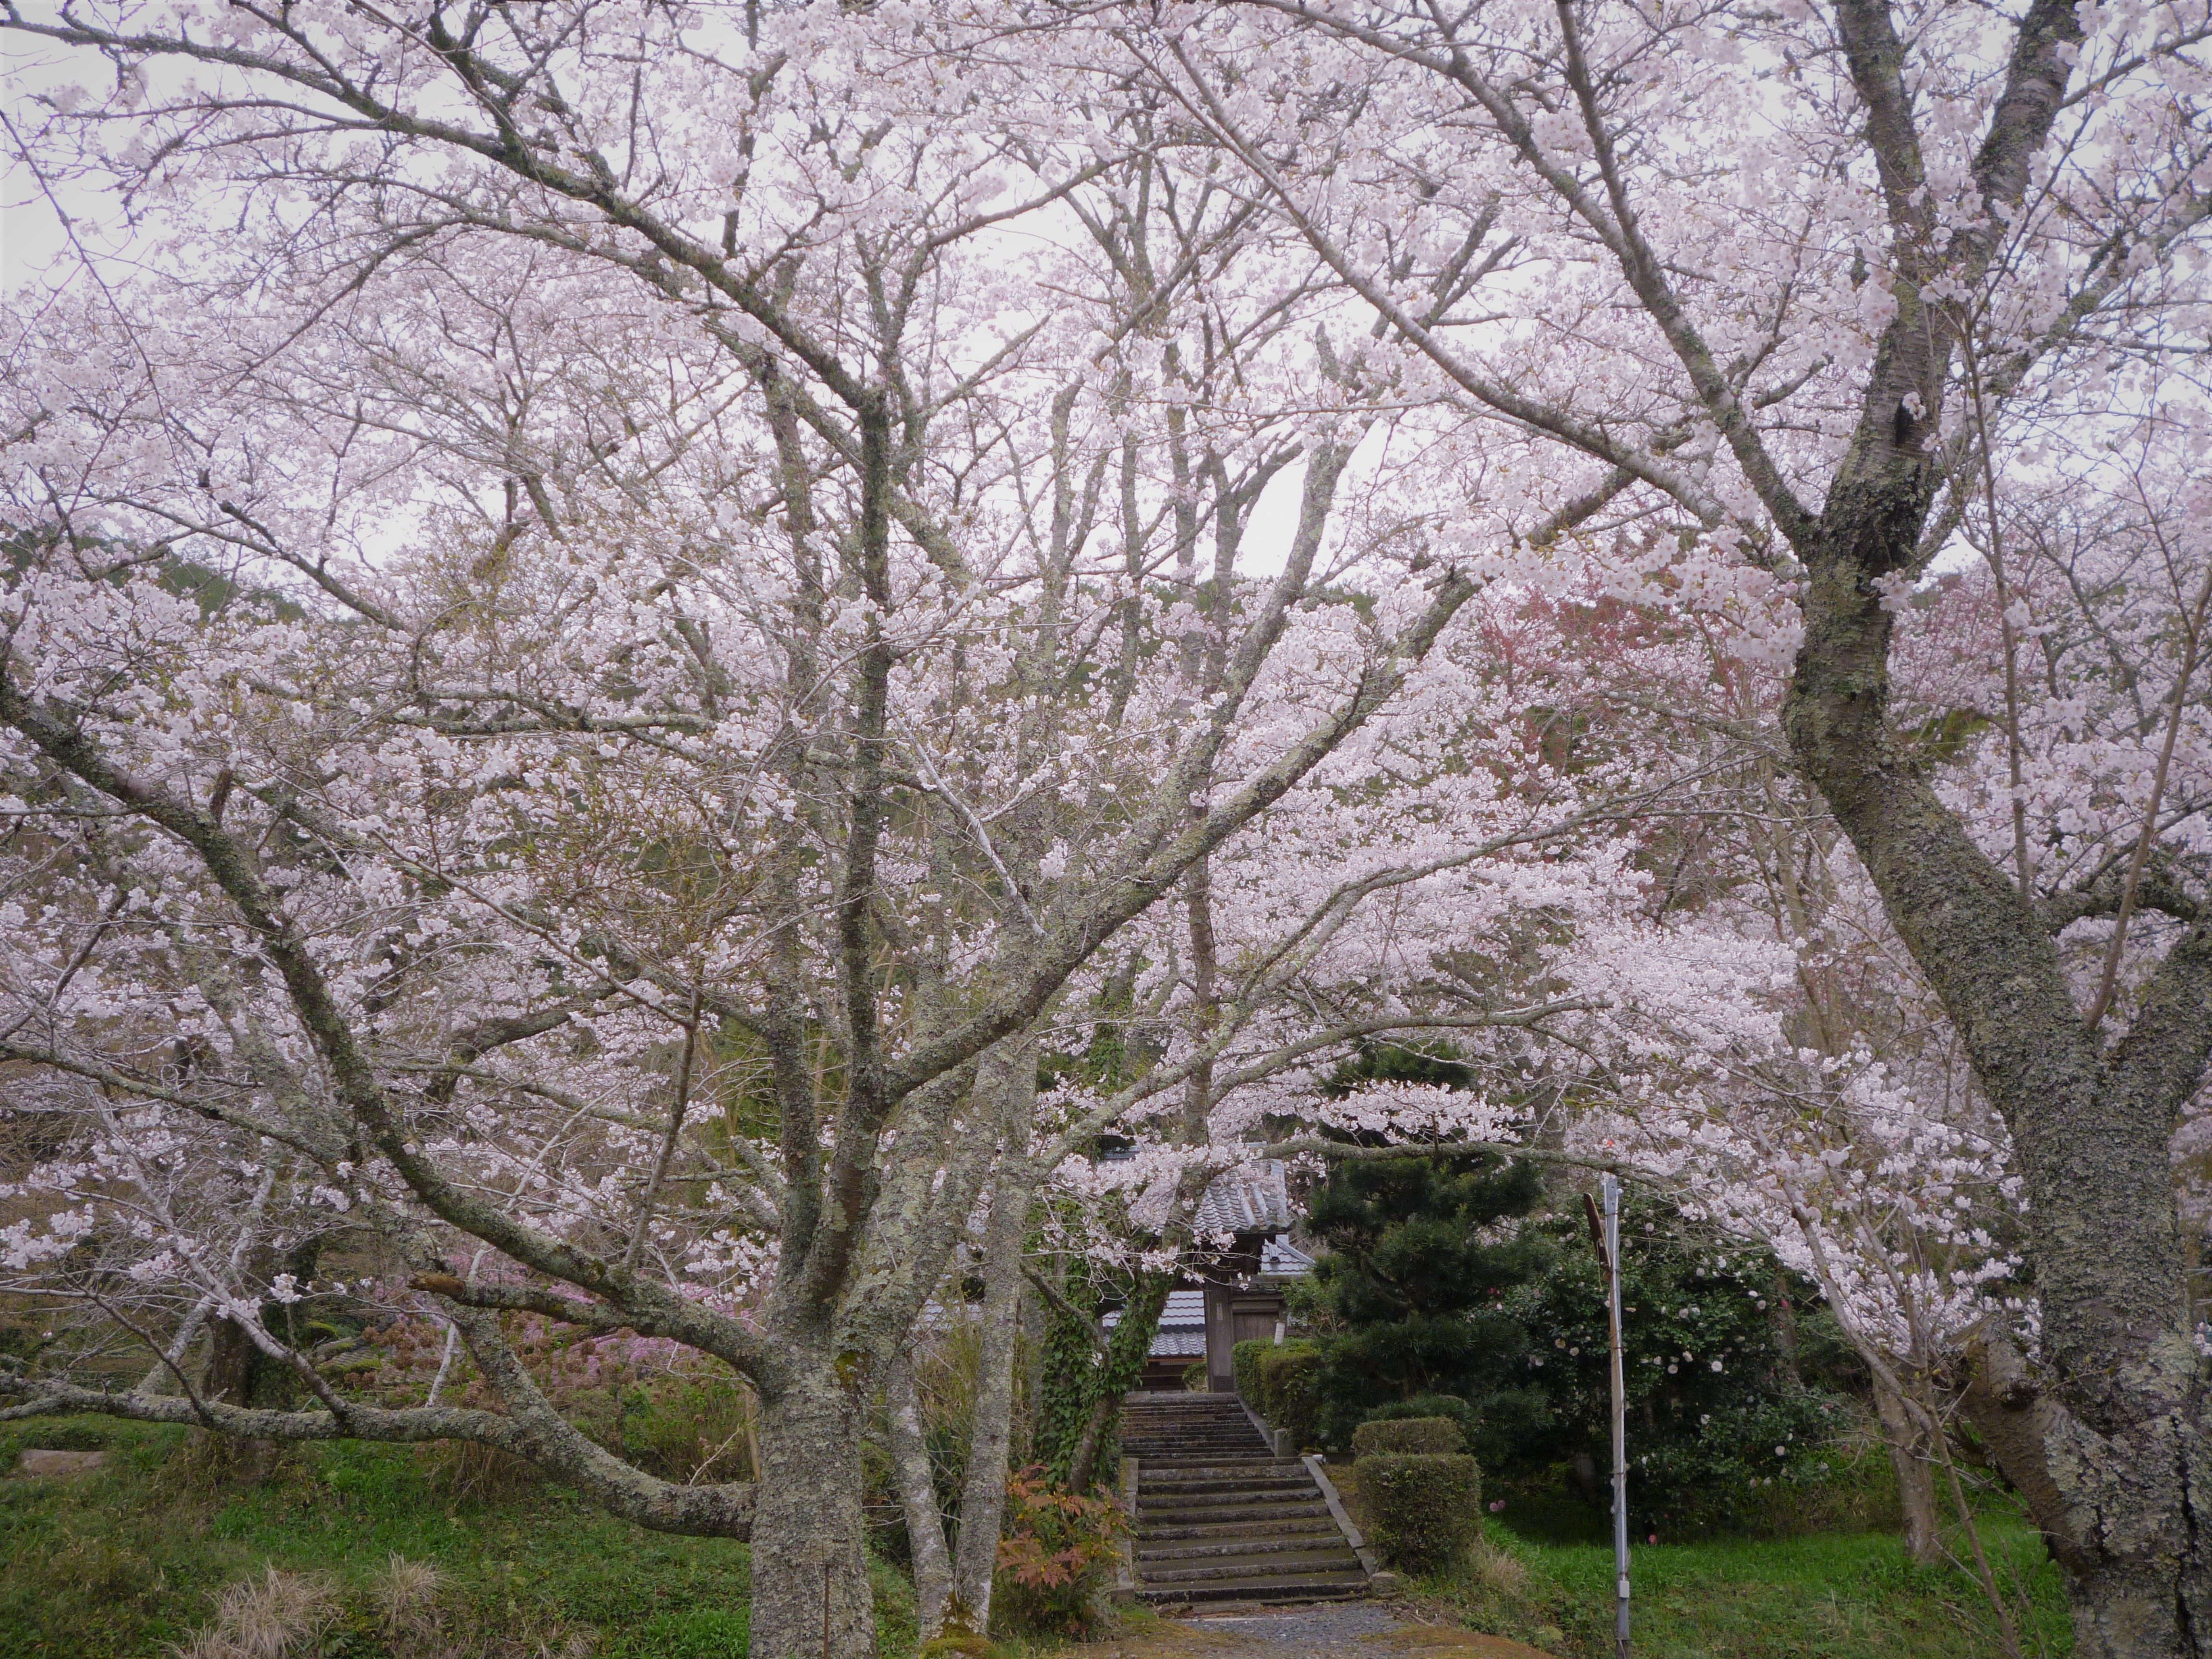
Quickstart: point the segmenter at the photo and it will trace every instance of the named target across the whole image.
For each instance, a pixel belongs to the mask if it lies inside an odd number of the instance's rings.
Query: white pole
[[[1610,1173],[1602,1181],[1605,1255],[1608,1276],[1611,1401],[1613,1460],[1613,1494],[1616,1578],[1615,1659],[1630,1659],[1630,1585],[1626,1433],[1626,1397],[1623,1364],[1620,1227],[1620,1184]]]

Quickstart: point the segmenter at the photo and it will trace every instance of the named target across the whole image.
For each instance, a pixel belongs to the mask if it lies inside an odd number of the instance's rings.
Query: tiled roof
[[[1195,1289],[1170,1291],[1164,1306],[1159,1322],[1160,1329],[1183,1327],[1202,1329],[1204,1322],[1204,1291]],[[1101,1319],[1102,1325],[1110,1329],[1119,1323],[1122,1310],[1116,1309],[1105,1313]]]
[[[1204,1292],[1197,1290],[1179,1290],[1170,1292],[1148,1353],[1152,1358],[1200,1358],[1206,1352]],[[1121,1320],[1120,1310],[1107,1312],[1101,1322],[1110,1328]]]
[[[1194,1227],[1200,1233],[1279,1233],[1291,1225],[1292,1218],[1286,1191],[1284,1164],[1279,1160],[1263,1158],[1223,1174],[1208,1187],[1199,1205]]]
[[[1262,1242],[1260,1272],[1261,1277],[1297,1277],[1311,1273],[1316,1261],[1280,1237]]]

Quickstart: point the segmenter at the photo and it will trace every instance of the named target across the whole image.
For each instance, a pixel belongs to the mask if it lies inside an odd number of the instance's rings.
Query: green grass
[[[435,1564],[447,1577],[441,1605],[449,1648],[476,1659],[537,1659],[588,1636],[597,1659],[741,1659],[745,1647],[750,1559],[743,1544],[654,1534],[617,1521],[556,1488],[527,1487],[499,1502],[454,1498],[414,1449],[347,1444],[287,1454],[255,1485],[218,1479],[183,1431],[78,1419],[0,1426],[0,1468],[10,1468],[21,1444],[107,1449],[109,1468],[70,1480],[0,1481],[0,1659],[154,1659],[207,1623],[224,1585],[274,1566],[331,1574],[344,1587],[348,1619],[322,1647],[323,1659],[389,1659],[368,1611],[368,1587],[393,1554]],[[1639,1546],[1633,1554],[1635,1649],[1639,1659],[1991,1659],[1999,1652],[1980,1589],[1957,1567],[1912,1568],[1892,1530],[1834,1530],[1782,1538],[1714,1537]],[[1498,1560],[1419,1584],[1440,1611],[1575,1659],[1610,1655],[1613,1565],[1604,1513],[1569,1492],[1516,1492],[1487,1527]],[[2069,1649],[2062,1585],[2038,1538],[2008,1503],[1993,1499],[1979,1525],[2002,1577],[2027,1594],[2022,1644],[2027,1656],[2060,1656]],[[889,1659],[911,1653],[915,1636],[912,1594],[895,1571],[876,1569],[879,1650]]]
[[[2002,1652],[1990,1607],[1978,1583],[1958,1566],[1917,1567],[1907,1562],[1895,1532],[1864,1530],[1762,1539],[1723,1536],[1637,1547],[1632,1550],[1632,1634],[1638,1659],[1992,1659]],[[1474,1626],[1590,1659],[1612,1652],[1613,1558],[1602,1514],[1561,1501],[1531,1509],[1519,1526],[1489,1522],[1491,1544],[1521,1565],[1522,1573],[1471,1571],[1423,1584]],[[2062,1579],[2036,1534],[2008,1504],[1993,1503],[1977,1524],[2001,1583],[2016,1590],[2015,1613],[2024,1655],[2061,1656],[2071,1650]],[[1963,1538],[1946,1540],[1963,1557]]]
[[[69,1480],[0,1480],[0,1659],[152,1659],[208,1621],[223,1585],[274,1566],[333,1575],[346,1589],[349,1620],[323,1648],[329,1659],[381,1659],[386,1651],[366,1612],[368,1585],[394,1553],[437,1565],[448,1581],[442,1601],[451,1645],[488,1659],[558,1652],[571,1636],[589,1636],[598,1659],[743,1659],[750,1572],[747,1548],[735,1540],[672,1538],[616,1521],[558,1488],[531,1487],[502,1502],[458,1500],[434,1483],[424,1456],[410,1448],[340,1444],[289,1452],[256,1485],[209,1479],[183,1431],[84,1419],[0,1427],[0,1469],[11,1468],[22,1444],[107,1449],[109,1467]],[[911,1652],[915,1629],[910,1591],[887,1566],[875,1572],[881,1652],[889,1656]]]

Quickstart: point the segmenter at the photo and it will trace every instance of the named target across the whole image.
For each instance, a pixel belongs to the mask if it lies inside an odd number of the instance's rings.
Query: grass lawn
[[[459,1500],[434,1482],[426,1457],[411,1448],[337,1444],[290,1452],[258,1485],[213,1479],[179,1430],[81,1419],[49,1419],[0,1428],[0,1469],[13,1468],[20,1445],[105,1446],[106,1467],[65,1480],[0,1480],[0,1659],[153,1659],[210,1622],[224,1585],[276,1568],[331,1575],[339,1592],[341,1622],[321,1643],[323,1659],[393,1659],[372,1608],[372,1588],[394,1554],[436,1565],[443,1576],[439,1648],[472,1659],[551,1659],[586,1651],[599,1659],[743,1659],[750,1566],[741,1542],[666,1537],[612,1519],[558,1489],[531,1486],[500,1501]],[[895,1571],[876,1571],[880,1648],[887,1658],[912,1652],[915,1627],[911,1594]]]
[[[1896,1533],[1868,1529],[1763,1539],[1725,1537],[1636,1547],[1632,1552],[1632,1632],[1638,1659],[1986,1659],[2001,1654],[1993,1616],[1978,1582],[1957,1566],[1920,1568],[1907,1563]],[[1491,1542],[1525,1569],[1526,1588],[1518,1596],[1474,1573],[1428,1585],[1480,1627],[1528,1639],[1540,1632],[1559,1653],[1595,1656],[1611,1654],[1613,1561],[1602,1513],[1559,1506],[1487,1524]],[[2009,1504],[1997,1499],[1978,1519],[1978,1528],[2000,1582],[2013,1590],[2023,1654],[2056,1656],[2071,1650],[2062,1579],[2037,1534]],[[1962,1536],[1946,1540],[1966,1559]]]
[[[156,1659],[210,1623],[224,1586],[277,1569],[328,1576],[339,1615],[315,1652],[323,1659],[741,1659],[745,1648],[750,1559],[742,1543],[657,1535],[612,1519],[556,1488],[524,1485],[500,1497],[457,1498],[428,1454],[409,1448],[332,1445],[287,1453],[255,1484],[222,1478],[183,1431],[78,1419],[0,1425],[0,1469],[13,1468],[20,1445],[105,1448],[106,1468],[68,1479],[0,1479],[0,1659]],[[1841,1530],[1780,1538],[1719,1537],[1637,1547],[1633,1632],[1639,1659],[1993,1659],[2000,1652],[1980,1589],[1958,1568],[1912,1569],[1891,1531]],[[1603,1512],[1572,1498],[1514,1497],[1487,1524],[1493,1549],[1483,1564],[1419,1584],[1427,1611],[1573,1659],[1610,1656],[1612,1560]],[[2061,1581],[2033,1532],[2002,1502],[1994,1500],[1980,1527],[2001,1575],[2026,1594],[2022,1648],[2028,1656],[2062,1656],[2069,1646]],[[442,1576],[435,1642],[399,1640],[378,1624],[374,1592],[393,1555],[434,1565]],[[876,1569],[880,1652],[888,1659],[910,1655],[915,1630],[911,1592],[894,1570]]]

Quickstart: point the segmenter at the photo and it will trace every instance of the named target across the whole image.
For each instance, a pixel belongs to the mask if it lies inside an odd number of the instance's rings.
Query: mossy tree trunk
[[[860,1454],[864,1409],[859,1370],[850,1362],[818,1350],[788,1367],[772,1386],[763,1389],[758,1433],[763,1465],[756,1485],[751,1529],[750,1653],[769,1659],[874,1659],[875,1632],[867,1561]]]
[[[1887,718],[1892,617],[1877,584],[1917,569],[1939,472],[1911,407],[1942,408],[1954,341],[1951,323],[1917,294],[1940,270],[1986,263],[1990,250],[1966,232],[1945,246],[1927,216],[1918,141],[1899,69],[1904,51],[1880,0],[1844,0],[1837,15],[1899,240],[1899,308],[1871,371],[1857,433],[1820,514],[1784,524],[1806,566],[1805,632],[1784,714],[1793,753],[1851,842],[1881,893],[1888,915],[1962,1035],[1978,1080],[2011,1131],[2030,1206],[2027,1218],[2041,1319],[2041,1374],[2020,1384],[2045,1398],[2040,1434],[2009,1442],[2001,1456],[2070,1575],[2077,1659],[2162,1659],[2212,1652],[2212,1565],[2203,1540],[2212,1514],[2212,1448],[2206,1440],[2204,1366],[2193,1347],[2168,1144],[2181,1105],[2199,1085],[2212,1039],[2212,925],[2191,918],[2154,974],[2125,1036],[2102,1043],[2076,1005],[2054,941],[2052,913],[1984,854],[1893,734]],[[2080,21],[2066,0],[2037,0],[2026,15],[1975,169],[1987,199],[2017,203],[2061,102]]]

